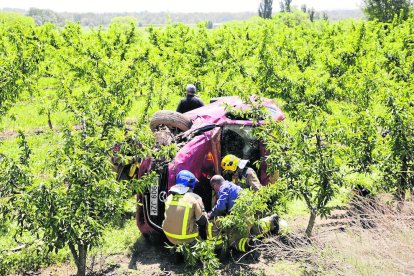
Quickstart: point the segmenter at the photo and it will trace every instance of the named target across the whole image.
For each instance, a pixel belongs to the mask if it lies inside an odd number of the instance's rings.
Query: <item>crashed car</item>
[[[241,110],[249,108],[238,96],[216,98],[207,105],[183,114],[171,111],[160,111],[155,113],[151,119],[150,126],[158,141],[163,144],[176,143],[178,150],[177,154],[171,161],[148,159],[142,161],[137,172],[138,179],[151,171],[157,170],[158,182],[153,184],[147,191],[142,194],[137,195],[138,204],[137,209],[137,225],[142,234],[147,238],[155,234],[162,233],[162,223],[164,219],[165,202],[169,190],[175,183],[176,174],[182,170],[190,170],[199,180],[195,187],[194,192],[202,197],[207,212],[214,206],[214,195],[209,183],[211,177],[216,174],[221,174],[221,158],[228,154],[233,154],[243,159],[247,159],[253,164],[260,164],[257,166],[253,166],[262,184],[266,185],[272,176],[266,175],[266,151],[262,142],[254,138],[249,131],[257,124],[250,120],[235,117],[228,112],[229,107]],[[261,103],[269,112],[273,120],[278,121],[284,120],[285,116],[273,100],[261,98]]]

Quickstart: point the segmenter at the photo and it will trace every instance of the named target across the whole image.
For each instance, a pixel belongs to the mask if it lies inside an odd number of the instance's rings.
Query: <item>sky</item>
[[[142,11],[155,12],[165,11],[172,12],[257,12],[260,0],[0,0],[0,9],[5,8],[16,8],[29,10],[30,6],[43,9],[49,9],[58,12],[92,12],[96,13],[113,12],[138,12]],[[291,6],[295,6],[299,7],[305,3],[308,7],[314,7],[316,11],[342,9],[358,9],[362,0],[293,0]],[[280,0],[274,0],[274,11],[279,9],[279,4]]]

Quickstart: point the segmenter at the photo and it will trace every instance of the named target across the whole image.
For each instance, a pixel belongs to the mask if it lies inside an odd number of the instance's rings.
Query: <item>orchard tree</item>
[[[63,135],[64,146],[54,153],[49,164],[54,168],[54,177],[48,181],[39,183],[31,176],[28,164],[29,150],[23,136],[20,144],[22,152],[19,164],[9,159],[8,163],[2,162],[2,174],[0,178],[2,186],[1,195],[9,199],[7,204],[3,205],[3,215],[6,214],[16,222],[19,228],[17,237],[23,236],[27,231],[41,241],[48,250],[56,252],[68,245],[78,268],[77,275],[86,275],[86,256],[91,247],[99,244],[104,229],[118,219],[124,205],[125,189],[122,184],[117,182],[111,170],[111,165],[106,155],[108,142],[97,138],[89,137],[84,137],[67,129]]]
[[[30,187],[33,182],[33,178],[30,174],[28,165],[31,153],[24,135],[23,132],[19,132],[18,140],[17,141],[20,149],[19,160],[18,162],[0,153],[0,198],[2,199],[0,202],[0,214],[2,221],[6,221],[10,217],[15,205],[14,202],[19,198],[13,195],[24,195],[24,185]]]
[[[301,11],[305,13],[307,13],[307,8],[306,4],[302,4],[304,5],[301,5]]]
[[[288,132],[283,125],[279,123],[270,123],[263,126],[257,135],[265,142],[269,155],[267,159],[268,171],[270,173],[278,171],[280,174],[280,182],[287,186],[289,197],[304,200],[310,213],[309,221],[306,230],[306,236],[310,238],[315,223],[316,217],[319,216],[325,217],[330,214],[331,208],[328,204],[333,198],[343,184],[343,179],[338,161],[338,157],[342,155],[342,151],[337,142],[337,134],[331,129],[326,120],[327,114],[317,107],[310,107],[306,110],[302,110],[296,122],[292,123]]]
[[[54,177],[50,184],[50,192],[54,194],[61,189],[67,193],[59,193],[55,199],[58,207],[56,216],[62,216],[67,224],[64,233],[58,231],[54,232],[46,227],[46,231],[51,231],[57,243],[51,245],[58,250],[62,246],[61,242],[66,242],[69,246],[78,269],[78,275],[85,275],[87,253],[90,247],[98,244],[104,228],[114,222],[122,211],[124,205],[122,200],[125,196],[125,188],[123,184],[117,183],[112,172],[107,152],[112,145],[118,129],[122,128],[124,119],[131,106],[134,89],[134,77],[136,73],[132,60],[125,59],[136,36],[134,24],[128,29],[111,29],[105,34],[98,30],[96,34],[84,36],[78,25],[74,24],[67,26],[63,32],[66,42],[72,41],[61,53],[61,61],[57,65],[58,78],[61,79],[59,95],[65,106],[65,110],[74,117],[76,123],[81,127],[81,131],[75,133],[67,129],[64,135],[63,148],[54,153],[53,158]],[[51,229],[60,229],[58,221],[53,221]]]
[[[396,15],[401,17],[402,21],[408,18],[410,12],[413,8],[413,0],[363,0],[362,2],[363,10],[365,14],[369,20],[377,20],[381,22],[391,22]]]
[[[63,18],[61,18],[58,14],[51,10],[34,8],[30,8],[27,14],[29,16],[33,17],[35,21],[36,24],[41,25],[42,25],[48,22],[54,24],[58,24],[64,22]]]
[[[4,20],[0,26],[0,57],[0,118],[5,115],[12,105],[17,99],[20,94],[25,91],[31,93],[35,92],[37,87],[36,82],[39,71],[39,67],[45,56],[43,50],[43,42],[42,37],[39,37],[38,33],[41,29],[36,27],[28,22],[27,19],[19,17],[13,20]]]
[[[384,100],[385,105],[387,109],[387,114],[382,117],[380,121],[383,128],[383,140],[385,147],[383,151],[383,159],[381,166],[383,172],[384,186],[385,190],[392,191],[399,201],[403,202],[405,198],[405,192],[409,190],[413,191],[414,187],[414,100],[410,92],[406,91],[398,95],[389,94]]]
[[[309,9],[308,9],[307,13],[308,13],[310,21],[313,22],[316,18],[316,13],[314,8],[313,7]]]
[[[339,122],[338,123],[340,130],[337,131],[341,133],[340,141],[346,146],[346,153],[345,157],[348,165],[352,172],[368,174],[372,172],[372,167],[378,163],[378,147],[379,133],[377,129],[377,124],[375,120],[376,119],[372,112],[368,109],[364,110],[356,109],[351,109],[350,112],[344,112],[344,120]]]
[[[109,150],[120,135],[125,117],[130,108],[135,90],[136,60],[124,58],[129,54],[136,34],[133,26],[129,29],[111,29],[105,34],[98,30],[84,35],[78,24],[69,24],[62,32],[65,46],[57,49],[57,55],[51,76],[59,80],[58,97],[68,115],[72,118],[81,131],[75,131],[70,127],[64,127],[61,146],[50,154],[51,158],[46,169],[52,170],[53,178],[40,183],[27,178],[16,182],[16,192],[9,193],[13,203],[13,212],[22,235],[26,230],[39,237],[50,251],[57,251],[68,245],[77,266],[77,275],[85,275],[87,254],[90,249],[100,243],[103,230],[109,225],[116,223],[123,209],[127,190],[125,185],[116,181],[110,161]]]
[[[273,0],[262,0],[259,6],[259,11],[258,9],[259,16],[266,19],[270,19],[272,16],[272,10]]]

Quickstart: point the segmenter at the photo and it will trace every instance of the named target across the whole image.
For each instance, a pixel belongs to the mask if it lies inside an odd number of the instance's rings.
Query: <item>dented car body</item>
[[[199,180],[193,191],[202,197],[206,211],[210,211],[214,202],[212,189],[209,184],[210,179],[213,175],[221,173],[220,161],[224,155],[233,154],[241,158],[250,160],[251,163],[258,163],[257,174],[262,184],[266,185],[269,181],[269,177],[266,173],[266,153],[264,145],[250,134],[249,130],[254,126],[254,122],[249,120],[233,119],[229,115],[226,107],[230,106],[234,108],[244,109],[249,107],[237,96],[218,98],[211,104],[182,114],[192,122],[190,129],[179,135],[181,140],[178,152],[172,160],[161,165],[156,165],[157,160],[147,159],[141,162],[138,173],[138,178],[153,170],[157,170],[158,182],[142,194],[137,195],[138,204],[137,211],[137,225],[144,236],[161,233],[165,207],[164,202],[168,194],[169,189],[175,184],[175,175],[182,170],[190,170]],[[272,99],[261,99],[261,103],[270,113],[275,122],[284,120],[285,116]]]

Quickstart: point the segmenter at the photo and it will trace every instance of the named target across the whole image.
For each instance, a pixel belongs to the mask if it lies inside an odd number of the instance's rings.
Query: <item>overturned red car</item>
[[[164,161],[148,159],[142,161],[136,176],[141,177],[150,171],[156,170],[158,176],[158,183],[154,183],[147,191],[137,196],[139,202],[137,210],[137,224],[142,234],[146,237],[155,234],[162,234],[162,223],[164,219],[164,202],[168,194],[169,188],[175,184],[175,177],[177,173],[184,169],[192,172],[199,180],[195,187],[194,192],[202,197],[206,211],[210,211],[214,202],[213,192],[208,182],[213,175],[221,173],[220,161],[224,155],[233,154],[252,163],[259,162],[258,168],[254,168],[262,184],[266,185],[269,181],[270,176],[266,174],[266,152],[263,143],[252,136],[249,130],[255,126],[253,121],[235,117],[227,111],[229,107],[243,110],[250,107],[237,96],[215,98],[208,105],[183,114],[171,111],[160,111],[154,114],[151,120],[150,127],[161,142],[165,144],[176,143],[179,149],[172,161]],[[267,110],[275,121],[281,121],[286,117],[273,100],[261,98],[261,103]]]

